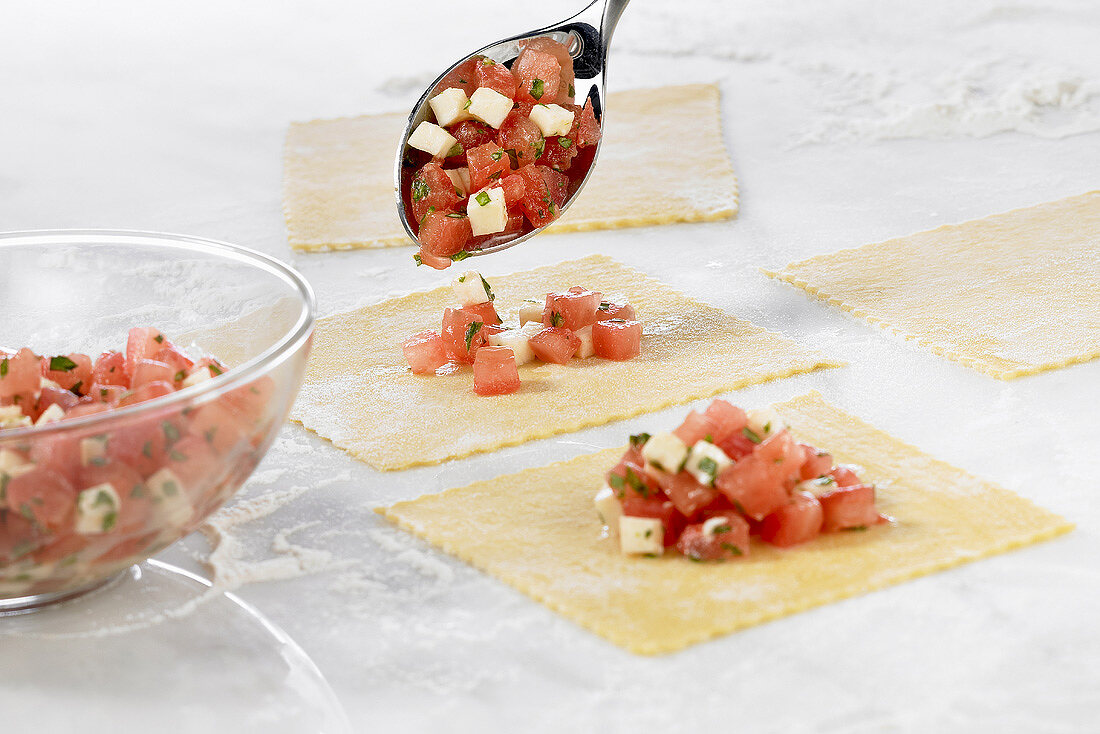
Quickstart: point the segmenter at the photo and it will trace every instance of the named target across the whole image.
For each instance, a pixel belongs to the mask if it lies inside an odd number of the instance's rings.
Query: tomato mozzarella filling
[[[586,175],[602,133],[591,100],[576,106],[573,61],[565,46],[548,38],[529,39],[511,67],[477,56],[454,69],[440,83],[428,101],[434,120],[421,121],[410,135],[401,171],[408,217],[421,246],[415,262],[441,269],[500,238],[517,236],[553,222]]]
[[[36,432],[19,441],[5,441],[0,448],[0,595],[54,590],[34,585],[64,583],[58,579],[84,572],[90,565],[123,563],[164,546],[197,516],[224,500],[223,487],[235,485],[219,469],[254,465],[255,451],[271,420],[280,419],[268,410],[275,383],[266,375],[198,405],[166,406],[162,410],[95,427],[54,434]],[[190,357],[155,328],[132,328],[123,350],[107,351],[95,358],[79,353],[41,357],[28,347],[13,353],[0,352],[0,439],[15,429],[43,426],[139,404],[221,376],[227,369],[215,359]]]
[[[749,555],[751,535],[773,545],[786,547],[810,541],[822,532],[863,530],[888,520],[875,508],[875,486],[862,482],[853,468],[836,465],[829,454],[794,440],[782,419],[770,408],[745,411],[719,398],[703,412],[693,411],[675,431],[631,436],[630,445],[593,500],[607,536],[617,538],[622,554],[659,555],[668,547],[696,561],[719,561]]]
[[[496,309],[495,296],[488,281],[477,271],[467,271],[454,279],[451,285],[459,306],[445,309],[440,331],[428,330],[409,336],[401,345],[405,358],[414,374],[433,374],[445,366],[450,374],[461,364],[473,365],[475,392],[480,395],[510,394],[520,388],[517,366],[536,361],[566,365],[572,360],[595,356],[615,360],[631,359],[640,353],[642,327],[631,304],[604,300],[602,294],[577,286],[560,293],[549,293],[542,299],[529,299],[521,303],[514,317],[503,323]]]

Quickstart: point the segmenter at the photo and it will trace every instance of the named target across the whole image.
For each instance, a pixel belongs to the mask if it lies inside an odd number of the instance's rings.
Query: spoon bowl
[[[575,78],[572,101],[580,107],[590,100],[596,120],[602,128],[605,107],[607,55],[614,29],[629,0],[596,0],[572,17],[546,27],[521,34],[488,45],[458,60],[435,79],[421,96],[410,114],[403,131],[395,162],[394,181],[397,210],[403,226],[410,238],[417,242],[417,236],[410,223],[405,199],[408,189],[406,177],[411,177],[411,170],[406,165],[409,137],[420,123],[429,120],[432,114],[428,100],[444,89],[437,89],[452,72],[475,57],[485,57],[510,68],[528,40],[541,37],[546,37],[565,45],[573,59]],[[503,250],[525,241],[550,224],[519,234],[503,234],[490,238],[475,249],[464,251],[469,256],[483,255]],[[559,215],[565,212],[581,192],[594,167],[602,141],[602,136],[583,176],[560,210]]]

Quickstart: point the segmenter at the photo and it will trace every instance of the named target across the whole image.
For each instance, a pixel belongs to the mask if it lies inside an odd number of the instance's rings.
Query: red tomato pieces
[[[438,333],[429,330],[420,332],[405,340],[402,345],[404,355],[411,367],[413,372],[417,374],[431,374],[448,362],[449,358],[444,341]]]
[[[618,535],[622,553],[641,555],[661,554],[657,539],[663,535],[665,548],[675,545],[679,553],[697,561],[722,561],[749,555],[752,535],[769,544],[785,548],[808,542],[823,532],[864,529],[889,520],[876,509],[874,485],[861,482],[852,468],[834,466],[830,454],[795,441],[779,417],[769,410],[747,412],[719,398],[702,411],[691,411],[675,432],[632,436],[630,446],[617,464],[605,476],[606,486],[595,498],[597,510],[612,536]],[[636,518],[659,519],[661,527],[642,521]],[[681,467],[675,474],[665,467]],[[634,518],[628,525],[623,516]]]
[[[551,38],[527,39],[511,67],[480,56],[469,60],[447,74],[434,90],[435,96],[449,89],[460,89],[469,99],[478,89],[487,89],[516,102],[503,118],[480,110],[484,120],[470,116],[470,105],[456,111],[444,130],[458,142],[449,149],[429,152],[407,147],[402,166],[402,190],[406,195],[407,216],[422,248],[416,263],[440,269],[450,266],[451,257],[501,239],[545,226],[558,217],[567,200],[587,174],[602,132],[590,99],[582,107],[577,105],[573,61],[567,47]],[[428,215],[466,213],[470,197],[495,184],[504,187],[507,226],[503,230],[466,238],[459,249],[454,249],[457,237],[441,235],[438,217],[429,226]],[[544,129],[529,116],[536,105],[557,105],[553,112],[562,116]],[[457,186],[447,173],[461,176],[464,167],[469,178],[468,190]],[[632,320],[633,313],[620,315]],[[499,219],[488,220],[499,226]]]
[[[513,350],[502,346],[487,346],[479,349],[476,354],[473,367],[474,373],[474,390],[478,395],[485,396],[509,394],[519,390],[520,381]]]
[[[640,345],[642,333],[642,324],[637,321],[624,321],[616,319],[596,322],[593,326],[593,337],[595,352],[598,356],[617,361],[624,361],[637,357],[640,353]]]
[[[573,358],[581,344],[581,340],[570,330],[563,327],[551,327],[544,328],[529,339],[530,346],[536,357],[542,361],[556,364],[565,365]]]

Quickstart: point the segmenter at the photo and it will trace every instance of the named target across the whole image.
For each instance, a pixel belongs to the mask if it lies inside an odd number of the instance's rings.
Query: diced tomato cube
[[[221,399],[228,409],[232,411],[244,426],[252,428],[268,415],[276,389],[276,384],[270,376],[262,376],[248,383],[225,394]]]
[[[608,301],[606,309],[601,306],[597,313],[597,320],[601,321],[618,319],[625,320],[636,320],[636,313],[633,307],[629,304],[619,304]]]
[[[664,527],[664,547],[670,547],[675,545],[686,523],[686,519],[678,511],[672,501],[659,495],[646,498],[634,497],[628,497],[622,500],[623,514],[627,516],[653,518],[661,520]]]
[[[52,405],[57,405],[63,410],[67,412],[78,404],[80,399],[69,390],[46,386],[41,389],[37,405],[37,411],[39,415]]]
[[[861,485],[841,487],[817,496],[823,511],[822,532],[831,532],[844,529],[866,528],[882,520],[875,506],[875,493],[873,485]]]
[[[716,480],[716,487],[748,517],[760,520],[787,502],[788,496],[786,489],[777,481],[764,461],[757,455],[751,454],[742,458],[720,473]]]
[[[538,169],[532,165],[521,167],[517,173],[524,178],[525,192],[520,207],[527,218],[534,227],[542,227],[553,221],[557,215],[557,209],[551,199],[546,183]]]
[[[247,440],[247,428],[235,413],[219,402],[211,402],[192,410],[188,416],[187,431],[190,435],[201,437],[216,454],[223,455],[231,453],[235,447],[243,447]]]
[[[804,457],[804,453],[800,445],[794,441],[786,429],[769,437],[756,447],[755,452],[769,469],[770,474],[781,484],[789,488],[794,486],[800,479],[800,471]]]
[[[490,185],[496,185],[506,175],[510,172],[510,159],[503,149],[494,142],[489,142],[467,151],[468,164],[470,176],[470,183],[472,191],[479,191]]]
[[[437,256],[430,253],[422,245],[416,256],[417,265],[426,265],[437,270],[443,270],[451,266],[452,262],[449,256],[445,257]]]
[[[123,407],[151,400],[175,392],[173,383],[165,381],[159,380],[157,381],[149,382],[135,388],[123,396],[118,403],[119,407]]]
[[[159,330],[149,327],[136,327],[129,330],[126,350],[125,367],[126,374],[131,376],[137,364],[140,360],[149,358],[163,347],[171,344]]]
[[[716,399],[705,409],[705,415],[713,421],[715,425],[713,433],[713,437],[716,444],[736,434],[740,434],[742,430],[747,424],[747,417],[745,411],[723,399]]]
[[[444,342],[440,335],[434,331],[428,330],[416,334],[405,340],[402,345],[404,356],[415,374],[430,374],[449,361],[447,350]]]
[[[631,359],[640,355],[640,342],[642,334],[642,324],[637,321],[631,321],[609,320],[596,322],[593,326],[593,341],[596,354],[607,359],[622,361]]]
[[[415,222],[420,225],[430,211],[445,213],[453,210],[463,198],[455,189],[454,183],[439,163],[433,161],[422,166],[411,179],[409,200]]]
[[[556,99],[558,104],[572,103],[575,92],[574,84],[575,78],[573,59],[566,45],[544,36],[529,39],[523,42],[525,47],[552,55],[557,61],[561,69],[559,80],[558,93]],[[541,102],[549,104],[551,100],[543,98]]]
[[[448,130],[463,149],[463,153],[457,156],[447,158],[447,163],[462,166],[468,165],[468,151],[479,146],[494,141],[496,136],[496,131],[488,125],[478,120],[465,120],[451,126]]]
[[[486,58],[479,61],[476,69],[477,87],[482,88],[489,88],[511,99],[516,97],[516,79],[508,68],[502,64],[497,63],[491,59]]]
[[[718,497],[718,492],[712,488],[700,484],[693,475],[685,471],[673,474],[650,467],[647,472],[657,483],[661,489],[673,503],[679,512],[689,519],[699,511],[711,504]]]
[[[79,438],[69,433],[54,434],[37,437],[31,444],[29,452],[29,460],[40,468],[49,470],[64,477],[67,481],[72,482],[76,480],[80,465],[80,451]]]
[[[7,504],[12,509],[41,528],[52,530],[59,530],[71,527],[75,513],[76,493],[69,478],[52,468],[40,465],[36,468],[8,480],[6,491]]]
[[[477,395],[485,396],[509,394],[519,390],[520,380],[513,350],[503,346],[485,346],[478,349],[474,361],[474,388]]]
[[[855,472],[850,468],[846,466],[837,466],[827,473],[834,478],[839,486],[843,487],[860,485],[862,482]]]
[[[95,362],[92,372],[91,379],[93,383],[103,386],[110,385],[129,387],[129,379],[125,369],[125,357],[122,353],[114,351],[106,351],[101,354]]]
[[[150,359],[141,359],[131,368],[131,387],[135,389],[152,382],[161,381],[174,384],[176,372],[166,363]]]
[[[548,103],[557,99],[561,80],[562,66],[553,55],[529,45],[522,50],[512,66],[512,71],[517,81],[516,99],[536,103]]]
[[[503,189],[506,207],[511,208],[516,206],[522,201],[525,191],[525,185],[524,178],[514,173],[504,177],[501,181],[501,188]]]
[[[536,162],[557,171],[565,171],[570,168],[573,158],[578,155],[579,150],[574,140],[567,136],[554,136],[546,138],[542,155]]]
[[[479,317],[486,326],[495,326],[501,324],[502,322],[498,314],[492,301],[487,301],[482,303],[462,306],[463,310],[473,313]]]
[[[4,399],[6,404],[18,404],[26,410],[33,407],[34,397],[39,392],[41,375],[39,358],[28,348],[23,348],[11,356],[0,358],[0,399]]]
[[[458,362],[469,364],[473,363],[478,349],[487,343],[486,335],[482,331],[483,321],[481,317],[473,312],[462,309],[446,308],[443,314],[441,335],[449,357]]]
[[[678,550],[686,556],[695,560],[706,561],[724,560],[748,555],[750,548],[750,527],[748,522],[736,513],[719,516],[724,521],[715,528],[712,534],[704,533],[704,523],[688,525],[683,531],[677,543]]]
[[[419,238],[422,248],[439,257],[448,257],[462,251],[472,234],[472,229],[468,217],[463,213],[450,212],[446,213],[437,211],[428,213],[419,232]]]
[[[691,410],[681,425],[672,432],[689,447],[701,440],[708,438],[713,442],[714,435],[718,429],[718,423],[709,415],[695,410]]]
[[[568,198],[570,182],[568,175],[545,166],[536,166],[543,179],[548,194],[558,214]]]
[[[765,517],[760,527],[759,533],[762,540],[780,547],[788,547],[812,540],[820,533],[823,522],[823,514],[822,507],[817,498],[806,492],[796,492],[790,497],[789,501]]]
[[[93,383],[89,391],[88,396],[99,403],[112,405],[117,403],[127,393],[127,388],[119,385],[110,384],[104,385]]]
[[[177,383],[181,382],[190,372],[194,366],[194,362],[190,358],[174,345],[171,345],[160,350],[153,355],[152,359],[168,365],[173,371],[173,381]]]
[[[511,151],[516,160],[515,167],[521,169],[529,164],[533,164],[543,153],[545,146],[545,141],[540,128],[524,114],[518,110],[512,110],[502,123],[498,131],[496,141],[506,151]]]
[[[571,290],[564,293],[551,293],[547,295],[542,320],[543,324],[549,326],[562,326],[574,332],[586,327],[595,323],[597,309],[600,303],[601,293],[580,288],[575,291]]]
[[[545,327],[529,339],[529,344],[536,357],[541,361],[563,365],[568,363],[576,353],[582,341],[570,330],[562,327]]]
[[[725,454],[735,461],[752,453],[757,445],[749,439],[740,431],[732,434],[723,440],[716,442],[719,448],[721,448]]]
[[[41,362],[42,368],[42,376],[57,383],[62,389],[74,391],[82,395],[86,393],[91,384],[92,368],[91,360],[87,355],[78,353],[69,353],[71,354],[55,357],[43,357]]]
[[[168,447],[183,435],[178,419],[172,420],[154,417],[121,425],[111,431],[108,437],[106,452],[108,458],[130,466],[143,476],[147,477],[159,469],[164,461]]]
[[[579,126],[577,143],[579,147],[584,147],[595,146],[599,141],[602,133],[599,123],[596,121],[591,98],[589,98],[585,103],[581,112]]]
[[[800,474],[800,478],[804,480],[814,479],[828,474],[833,465],[833,459],[831,455],[826,452],[820,451],[808,444],[801,444],[803,452],[804,458]]]
[[[434,94],[438,94],[450,88],[459,88],[469,97],[477,87],[477,66],[481,57],[474,57],[465,61],[445,75],[435,87]]]

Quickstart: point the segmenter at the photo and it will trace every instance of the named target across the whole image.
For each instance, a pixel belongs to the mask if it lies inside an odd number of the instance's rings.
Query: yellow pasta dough
[[[860,464],[864,478],[877,484],[879,509],[895,518],[894,524],[876,526],[864,532],[827,533],[804,545],[782,550],[754,540],[749,557],[723,563],[696,563],[671,552],[660,558],[623,556],[610,539],[600,537],[601,527],[593,508],[593,497],[623,449],[611,449],[379,509],[386,518],[492,575],[614,643],[640,654],[666,653],[746,627],[1056,536],[1073,528],[1065,520],[1008,491],[933,458],[829,404],[814,392],[774,406],[798,438],[831,451],[838,461]]]
[[[455,304],[450,287],[417,293],[318,320],[312,355],[292,417],[374,467],[389,470],[434,463],[605,423],[744,386],[835,365],[822,356],[766,330],[691,299],[605,256],[591,256],[578,260],[491,279],[503,317],[519,308],[523,300],[580,285],[603,292],[605,297],[626,298],[636,309],[644,327],[640,357],[620,363],[593,357],[561,365],[536,363],[520,366],[520,391],[509,395],[479,397],[472,391],[472,371],[467,367],[452,375],[412,375],[401,349],[402,340],[425,329],[439,329],[444,308]]]
[[[1100,195],[1098,191],[809,259],[766,274],[801,288],[845,310],[913,340],[939,354],[1000,379],[1009,379],[1100,357]]]
[[[557,232],[727,219],[737,215],[738,183],[722,140],[717,85],[688,85],[615,93],[608,96],[604,140],[596,169],[579,198],[550,229]],[[394,156],[408,114],[394,113],[291,124],[287,135],[284,156],[284,210],[291,246],[300,251],[413,245],[402,228],[395,208],[393,182]],[[681,144],[687,133],[691,144]]]

